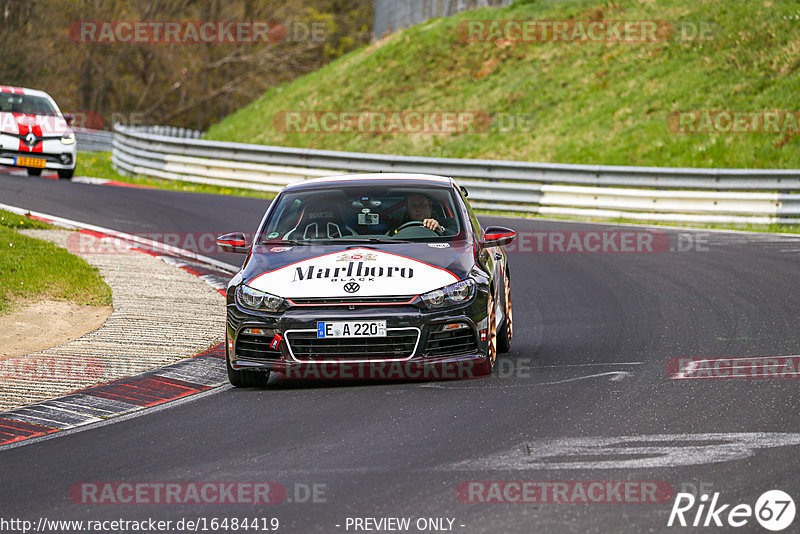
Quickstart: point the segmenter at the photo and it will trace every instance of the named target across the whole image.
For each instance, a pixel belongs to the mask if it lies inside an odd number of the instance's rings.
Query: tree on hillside
[[[147,0],[140,2],[118,0],[0,0],[0,14],[4,22],[0,30],[0,83],[44,89],[53,96],[63,110],[87,114],[101,114],[108,128],[113,119],[129,122],[161,123],[203,129],[258,97],[267,89],[312,71],[369,40],[372,11],[371,0]],[[207,21],[276,21],[279,26],[270,26],[270,38],[278,42],[123,42],[113,36],[106,41],[94,42],[83,34],[81,23],[97,23],[94,38],[102,35],[103,22],[107,28],[117,28],[118,23],[134,21],[191,22],[196,27]]]

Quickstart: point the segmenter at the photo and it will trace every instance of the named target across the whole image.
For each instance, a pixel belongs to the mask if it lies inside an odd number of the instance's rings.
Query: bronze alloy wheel
[[[513,313],[512,308],[511,293],[510,280],[506,270],[504,273],[505,297],[505,303],[507,338],[508,336],[509,341],[513,338]]]
[[[496,346],[497,352],[505,354],[510,351],[513,323],[511,295],[510,280],[506,271],[504,274],[504,280],[505,306],[504,310],[505,318],[501,326],[497,332],[497,342]]]
[[[487,357],[489,364],[490,373],[494,366],[497,355],[497,338],[496,321],[495,302],[490,290],[488,301],[488,314],[487,337]]]

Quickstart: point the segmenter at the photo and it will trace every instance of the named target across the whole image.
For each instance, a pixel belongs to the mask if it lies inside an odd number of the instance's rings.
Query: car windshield
[[[397,187],[353,187],[283,192],[278,198],[274,207],[259,236],[258,242],[289,241],[296,244],[315,244],[331,242],[375,242],[450,241],[463,238],[461,216],[451,191],[445,188]]]
[[[57,112],[48,99],[38,96],[10,93],[0,93],[0,112],[7,112],[20,113],[34,115],[57,116]]]

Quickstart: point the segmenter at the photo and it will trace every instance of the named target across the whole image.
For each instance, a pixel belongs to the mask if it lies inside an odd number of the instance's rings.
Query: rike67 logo
[[[764,528],[770,531],[782,531],[792,524],[795,517],[795,504],[791,496],[780,490],[771,490],[762,494],[756,502],[754,507],[743,503],[734,506],[720,502],[720,493],[715,491],[709,503],[709,494],[702,494],[698,500],[692,493],[677,493],[668,521],[667,526],[695,527],[724,526],[739,528],[749,524],[753,517]]]

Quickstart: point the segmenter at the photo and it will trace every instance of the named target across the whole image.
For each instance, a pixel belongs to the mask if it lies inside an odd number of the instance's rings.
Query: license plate
[[[381,321],[333,321],[317,322],[317,338],[323,338],[346,337],[386,337],[386,320]]]
[[[16,157],[15,165],[20,166],[38,168],[45,168],[46,163],[45,159],[38,158],[24,157]]]

